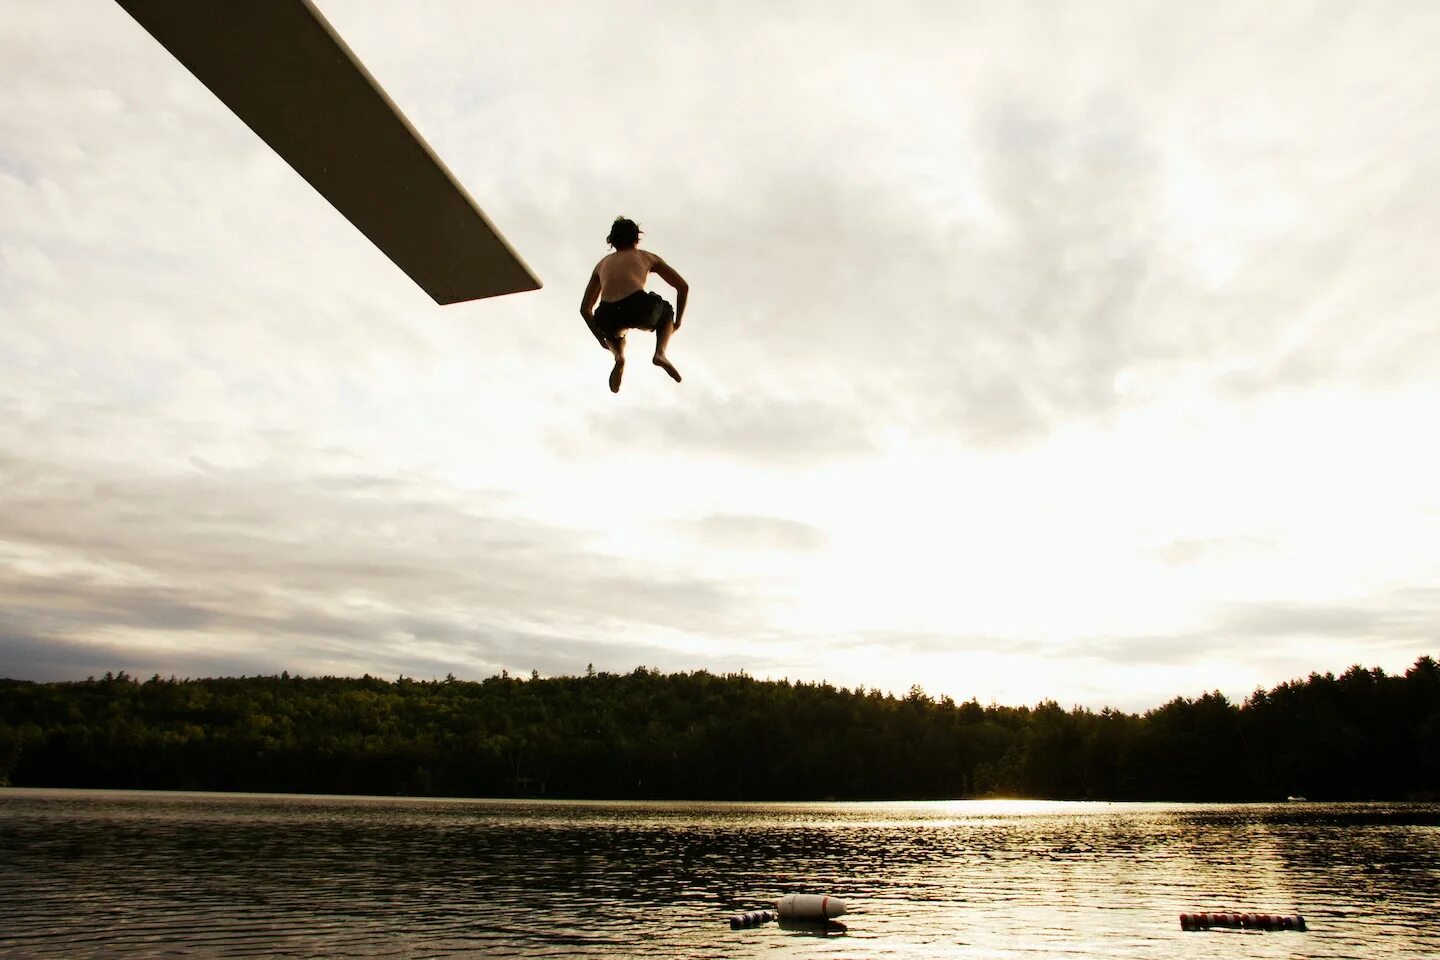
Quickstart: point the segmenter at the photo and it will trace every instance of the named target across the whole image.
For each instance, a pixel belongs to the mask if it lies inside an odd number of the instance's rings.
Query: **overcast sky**
[[[1135,4],[503,3],[322,0],[320,9],[546,285],[540,292],[438,308],[111,0],[17,0],[0,20],[0,676],[68,680],[113,670],[183,676],[268,673],[431,676],[707,669],[993,701],[1143,708],[1217,688],[1231,695],[1356,662],[1398,671],[1440,646],[1440,6],[1417,2]],[[605,388],[609,365],[575,310],[615,215],[630,215],[692,286],[692,305],[670,351],[686,382],[633,363],[618,397]]]

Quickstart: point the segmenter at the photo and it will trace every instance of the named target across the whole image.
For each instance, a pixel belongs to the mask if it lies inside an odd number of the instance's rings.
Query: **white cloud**
[[[979,11],[920,1],[887,7],[586,5],[325,4],[326,15],[544,281],[542,292],[439,310],[114,5],[28,4],[0,24],[0,532],[0,671],[52,676],[115,668],[416,673],[706,667],[991,697],[1147,705],[1202,686],[1268,683],[1311,669],[1434,653],[1423,590],[1440,576],[1440,461],[1427,429],[1440,415],[1433,252],[1440,210],[1424,201],[1440,169],[1440,17],[1425,3],[1058,9],[1048,3]],[[693,286],[692,310],[673,347],[682,386],[637,363],[618,398],[603,387],[608,364],[575,312],[610,218],[630,214]]]

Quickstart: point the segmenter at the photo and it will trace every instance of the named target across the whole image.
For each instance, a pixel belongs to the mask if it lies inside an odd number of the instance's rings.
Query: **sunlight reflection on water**
[[[1433,913],[1440,890],[1440,805],[1163,805],[1008,801],[829,804],[653,804],[427,800],[0,790],[0,955],[46,957],[288,957],[639,956],[736,958],[770,956],[1029,958],[1409,957],[1440,954]],[[725,919],[789,891],[835,893],[850,903],[846,933],[765,926],[732,932]],[[1179,912],[1216,909],[1305,914],[1310,933],[1181,932]]]

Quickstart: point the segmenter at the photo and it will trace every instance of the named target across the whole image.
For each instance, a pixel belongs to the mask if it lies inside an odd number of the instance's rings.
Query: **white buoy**
[[[781,919],[789,919],[819,921],[828,920],[846,914],[846,905],[844,901],[834,896],[811,894],[788,894],[775,901],[775,907]]]

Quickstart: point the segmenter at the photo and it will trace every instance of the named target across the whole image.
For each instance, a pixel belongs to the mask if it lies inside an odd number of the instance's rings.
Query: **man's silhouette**
[[[619,392],[624,366],[625,331],[629,329],[652,330],[657,335],[653,363],[663,369],[678,383],[681,375],[666,356],[666,347],[672,334],[679,329],[687,303],[688,283],[658,255],[637,249],[641,230],[634,221],[622,217],[615,219],[607,240],[615,251],[601,259],[593,271],[583,296],[580,311],[593,335],[615,357],[608,383],[612,392]],[[660,296],[645,290],[646,279],[653,271],[676,289],[677,298],[674,308]]]

